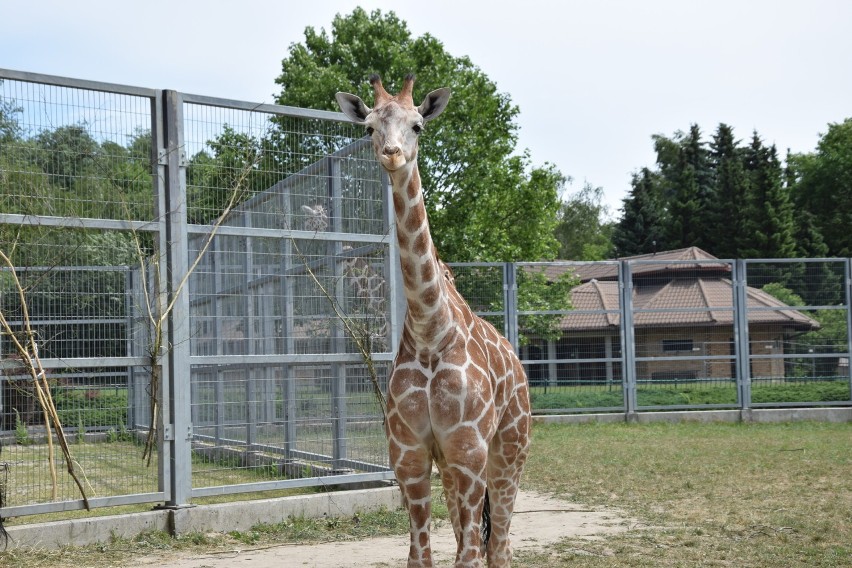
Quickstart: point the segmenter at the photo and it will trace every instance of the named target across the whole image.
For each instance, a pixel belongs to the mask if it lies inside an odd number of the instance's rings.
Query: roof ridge
[[[602,289],[601,284],[597,279],[593,279],[590,283],[594,286],[604,310],[608,312],[608,313],[604,314],[607,322],[611,325],[615,325],[615,318],[616,314],[609,313],[614,308],[607,304],[607,297]]]
[[[700,294],[704,301],[705,307],[708,308],[707,312],[711,321],[718,323],[720,320],[716,316],[712,308],[708,293],[705,286],[704,279],[700,277],[696,279],[700,290]]]
[[[650,296],[648,300],[642,308],[644,309],[649,307],[656,301],[657,297],[661,295],[664,291],[671,287],[674,282],[674,279],[668,281],[664,284],[655,292]]]

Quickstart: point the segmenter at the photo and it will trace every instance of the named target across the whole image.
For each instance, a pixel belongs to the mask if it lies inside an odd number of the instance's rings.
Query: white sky
[[[356,7],[395,11],[415,36],[431,33],[455,56],[468,55],[520,108],[520,148],[530,148],[533,164],[552,163],[575,180],[568,193],[579,190],[585,181],[604,188],[607,202],[615,215],[629,187],[630,173],[654,163],[651,134],[672,134],[697,122],[708,139],[721,121],[732,125],[739,139],[748,140],[754,129],[784,157],[787,147],[796,152],[812,151],[827,124],[852,117],[852,2],[841,0],[673,0],[525,1],[401,0],[394,2],[327,0],[278,1],[266,0],[105,0],[5,0],[0,7],[0,67],[257,102],[273,102],[279,87],[273,82],[291,43],[302,43],[306,26],[329,30],[335,13],[348,14]]]

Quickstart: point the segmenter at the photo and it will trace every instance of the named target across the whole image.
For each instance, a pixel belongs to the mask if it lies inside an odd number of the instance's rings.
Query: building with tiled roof
[[[637,378],[641,381],[660,381],[730,379],[736,376],[734,368],[734,319],[731,265],[696,247],[628,258],[632,277],[633,326],[637,359]],[[530,270],[543,270],[550,280],[569,271],[582,282],[571,290],[572,311],[561,318],[562,337],[553,341],[531,339],[522,354],[526,360],[549,360],[547,364],[530,364],[530,379],[535,383],[621,382],[618,361],[588,361],[592,359],[612,359],[621,356],[618,263],[605,263],[536,265]],[[820,327],[818,322],[757,288],[745,287],[751,351],[764,355],[782,354],[785,340]],[[752,360],[752,376],[784,377],[784,361],[781,357]]]

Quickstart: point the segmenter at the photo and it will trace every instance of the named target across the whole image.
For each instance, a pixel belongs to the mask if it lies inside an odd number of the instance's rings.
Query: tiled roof
[[[733,312],[732,283],[728,278],[678,278],[652,285],[634,287],[633,295],[634,313],[634,326],[639,327],[652,327],[672,325],[733,325]],[[571,293],[574,310],[617,310],[613,313],[599,314],[568,314],[563,317],[561,327],[567,330],[588,330],[618,327],[620,322],[618,288],[618,282],[592,280],[574,288]],[[749,322],[786,325],[802,331],[819,329],[819,322],[787,306],[770,295],[758,289],[746,287]],[[650,311],[695,308],[697,311]],[[779,308],[759,311],[755,308]]]
[[[618,260],[636,261],[631,263],[631,271],[633,275],[669,274],[673,271],[682,271],[686,270],[719,273],[730,273],[730,264],[726,262],[708,262],[719,259],[711,254],[697,247],[686,248],[629,257],[624,257]],[[549,279],[554,279],[567,271],[572,271],[581,281],[586,282],[593,279],[602,280],[615,280],[618,276],[618,263],[609,261],[588,263],[576,262],[554,263],[547,265],[528,267],[532,270],[543,270]],[[683,262],[695,260],[695,263]]]

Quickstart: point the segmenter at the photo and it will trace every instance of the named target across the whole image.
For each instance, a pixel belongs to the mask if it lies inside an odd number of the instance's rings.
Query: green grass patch
[[[639,406],[667,406],[690,405],[694,406],[717,405],[737,405],[737,390],[733,383],[718,385],[693,383],[672,385],[640,385],[637,389],[637,402]],[[851,400],[849,379],[796,383],[785,383],[763,384],[756,382],[752,385],[752,402],[761,404],[782,403],[835,402]],[[623,407],[623,396],[621,390],[595,390],[591,387],[580,386],[576,387],[534,387],[530,389],[532,409],[539,411]]]
[[[545,554],[522,555],[514,565],[526,568],[534,566],[712,566],[774,566],[831,567],[852,565],[852,459],[852,424],[791,423],[787,424],[682,424],[551,426],[537,426],[525,478],[527,485],[577,502],[617,508],[655,528],[608,538],[602,541],[568,541]]]
[[[526,487],[594,507],[617,509],[637,522],[638,527],[623,534],[595,540],[566,539],[542,552],[521,552],[515,557],[514,568],[586,566],[604,568],[714,566],[832,568],[852,565],[852,424],[800,422],[783,424],[641,424],[535,425],[532,449],[523,482]],[[289,519],[274,525],[258,525],[250,530],[226,534],[201,533],[173,538],[158,532],[96,546],[55,551],[12,551],[0,554],[0,564],[25,568],[77,565],[94,566],[131,565],[139,555],[185,551],[197,554],[294,542],[345,541],[386,534],[405,534],[408,520],[402,511],[382,511],[350,518],[328,519]],[[435,509],[437,519],[446,519],[446,511],[438,498]]]

